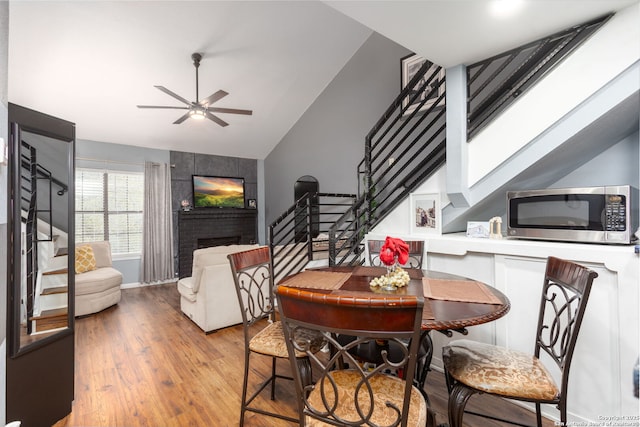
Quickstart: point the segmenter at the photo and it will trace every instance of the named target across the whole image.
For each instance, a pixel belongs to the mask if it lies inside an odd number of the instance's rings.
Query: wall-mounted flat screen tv
[[[195,208],[245,208],[244,191],[244,179],[235,177],[206,176],[198,175],[192,175],[193,189],[193,200]]]

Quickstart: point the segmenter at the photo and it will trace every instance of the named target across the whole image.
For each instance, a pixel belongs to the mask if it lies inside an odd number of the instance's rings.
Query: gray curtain
[[[144,199],[142,266],[142,283],[149,283],[174,279],[173,240],[173,234],[171,200],[171,174],[170,165],[150,162],[145,162],[144,186],[145,185]]]

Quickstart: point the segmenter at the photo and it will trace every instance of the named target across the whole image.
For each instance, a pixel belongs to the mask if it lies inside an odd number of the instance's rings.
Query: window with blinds
[[[143,210],[144,178],[142,173],[113,171],[109,170],[83,169],[77,168],[76,173],[76,243],[105,240],[110,242],[113,254],[140,254],[142,250]]]

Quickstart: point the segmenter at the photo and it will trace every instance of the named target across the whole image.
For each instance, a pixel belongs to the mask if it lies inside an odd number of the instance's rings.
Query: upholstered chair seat
[[[268,356],[287,359],[288,357],[288,351],[284,337],[282,323],[279,321],[275,321],[264,328],[251,338],[249,345],[250,351]],[[304,338],[309,338],[312,343],[313,352],[317,352],[324,345],[324,341],[321,335],[308,331],[303,334],[299,332],[298,336],[304,335]],[[306,357],[306,353],[296,352],[296,357]]]
[[[250,351],[268,356],[286,358],[288,357],[287,348],[283,336],[282,327],[281,322],[277,321],[270,324],[260,331],[250,340],[249,345]]]
[[[368,383],[371,385],[374,402],[374,411],[370,420],[373,424],[381,426],[391,425],[397,418],[396,411],[387,406],[387,402],[392,404],[399,408],[402,408],[402,399],[405,382],[399,378],[382,374],[371,377]],[[338,390],[339,396],[337,400],[338,407],[335,411],[336,415],[345,420],[355,422],[362,418],[357,414],[354,399],[356,387],[362,384],[362,377],[356,370],[340,370],[331,373],[330,377]],[[427,408],[426,401],[417,388],[413,386],[407,426],[426,426]],[[322,399],[321,387],[318,383],[308,397],[309,407],[324,410]],[[370,409],[369,396],[366,388],[362,387],[359,393],[359,404],[365,413]],[[324,381],[325,397],[332,403],[336,402],[329,378],[325,377]],[[305,427],[326,426],[330,425],[320,420],[307,416],[305,420]]]
[[[559,390],[555,382],[548,371],[538,358],[530,354],[518,351],[464,339],[454,341],[443,350],[443,357],[450,373],[454,379],[480,391],[515,398],[553,401],[558,398]]]

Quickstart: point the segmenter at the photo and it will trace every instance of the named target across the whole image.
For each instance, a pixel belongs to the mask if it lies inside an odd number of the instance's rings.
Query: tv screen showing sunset
[[[193,176],[193,183],[194,205],[196,208],[203,207],[235,208],[244,208],[244,180],[241,178],[219,177]]]

